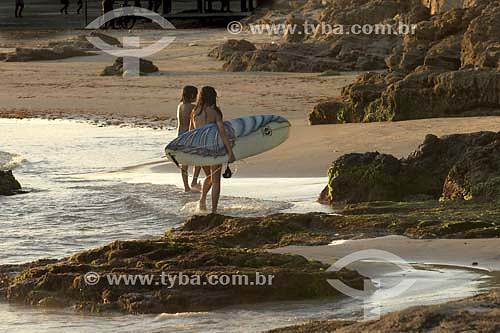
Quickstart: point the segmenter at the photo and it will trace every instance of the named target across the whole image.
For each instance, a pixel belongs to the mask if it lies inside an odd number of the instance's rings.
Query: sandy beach
[[[500,117],[444,118],[397,122],[309,126],[306,119],[315,104],[329,97],[339,95],[342,87],[352,82],[358,73],[349,73],[337,76],[322,77],[317,74],[260,72],[232,73],[222,71],[220,62],[207,56],[209,51],[223,41],[233,37],[224,29],[188,30],[167,31],[166,35],[176,35],[176,41],[151,59],[160,69],[160,75],[139,78],[101,77],[97,74],[114,60],[111,56],[100,54],[92,57],[74,58],[58,61],[47,61],[22,63],[22,71],[19,63],[2,63],[0,75],[3,85],[0,94],[0,115],[54,115],[61,118],[82,115],[97,115],[111,120],[132,118],[159,119],[170,125],[174,118],[182,87],[189,84],[197,86],[214,85],[220,96],[220,106],[227,119],[254,114],[276,114],[291,120],[292,126],[290,139],[274,150],[247,160],[240,168],[239,176],[252,177],[324,177],[331,162],[341,155],[352,152],[378,151],[402,157],[415,150],[427,134],[443,135],[500,129]],[[16,45],[32,46],[52,40],[58,40],[83,32],[75,31],[28,38],[26,32],[21,34],[24,38],[12,40],[17,34],[2,35],[0,44],[9,47]],[[145,42],[150,43],[164,34],[158,30],[146,32]],[[267,36],[242,35],[256,44],[272,40]],[[125,34],[114,32],[114,36],[119,37]]]
[[[339,205],[321,205],[316,199],[328,181],[327,172],[334,160],[348,153],[380,152],[402,158],[416,150],[427,134],[443,135],[484,131],[500,131],[500,116],[433,118],[409,121],[308,125],[308,115],[317,104],[336,97],[363,72],[340,72],[336,74],[268,72],[225,72],[221,62],[207,56],[211,50],[229,39],[245,39],[260,47],[280,40],[275,37],[244,32],[236,36],[221,28],[134,31],[144,47],[167,35],[176,39],[168,47],[148,58],[159,68],[159,72],[143,77],[99,76],[104,68],[113,64],[116,58],[93,50],[93,55],[53,61],[0,62],[0,117],[0,121],[3,156],[28,194],[5,197],[0,217],[5,228],[0,254],[0,332],[5,321],[8,329],[26,322],[27,332],[39,324],[48,331],[63,331],[74,326],[77,332],[86,332],[89,325],[103,331],[152,329],[173,331],[248,332],[302,323],[307,320],[360,319],[361,303],[353,299],[337,299],[331,304],[314,299],[270,298],[264,305],[226,295],[226,308],[217,294],[203,306],[195,301],[206,298],[206,289],[196,295],[191,308],[191,293],[177,301],[168,291],[149,304],[150,290],[129,293],[120,289],[118,295],[98,288],[76,300],[65,296],[84,294],[75,281],[84,277],[83,267],[106,274],[116,271],[134,273],[161,270],[206,268],[207,275],[224,269],[283,270],[283,285],[298,283],[289,289],[300,294],[305,265],[311,265],[311,282],[320,274],[329,274],[327,266],[356,251],[375,249],[391,252],[419,269],[411,273],[423,283],[384,305],[387,312],[463,298],[496,289],[500,284],[500,246],[496,210],[490,202],[451,204],[437,200],[442,196],[424,191],[408,198],[355,201],[338,214]],[[223,179],[220,215],[205,214],[198,207],[199,193],[184,192],[177,167],[161,156],[167,143],[175,137],[176,113],[183,86],[214,86],[225,119],[254,115],[274,114],[287,118],[291,124],[290,138],[275,149],[233,164],[234,179]],[[0,55],[20,47],[33,48],[89,33],[82,29],[82,18],[75,15],[59,16],[56,3],[46,7],[38,0],[24,13],[28,19],[18,24],[5,4],[1,5]],[[488,138],[462,139],[440,150],[427,146],[438,157],[451,151],[449,160],[429,159],[423,163],[429,183],[440,177],[431,172],[452,160],[448,169],[471,164],[494,175],[495,164],[482,156],[495,156],[492,133]],[[406,274],[392,264],[362,260],[349,266],[359,283],[362,278],[385,279],[394,284]],[[89,316],[83,319],[58,310],[46,315],[37,307],[29,312],[2,301],[3,290],[5,300],[20,300],[26,304],[82,308],[95,312],[120,309],[127,316],[107,318]],[[393,175],[387,158],[381,158],[385,173],[372,173],[370,168],[347,170],[345,190],[361,173],[374,192]],[[455,144],[474,141],[474,149],[460,165],[463,153]],[[47,274],[34,284],[30,272],[15,280],[17,269]],[[108,30],[104,32],[118,39],[132,35],[131,31]],[[55,29],[42,28],[52,15]],[[303,288],[322,294],[313,283]],[[390,186],[402,188],[402,183],[391,179]],[[144,323],[138,323],[136,314],[144,315]],[[491,182],[491,193],[495,193],[497,183]],[[52,258],[45,262],[33,262],[41,258]]]
[[[372,249],[377,249],[390,252],[400,257],[410,263],[445,265],[466,267],[500,273],[500,239],[411,239],[401,236],[387,236],[376,238],[339,241],[334,241],[331,245],[313,247],[303,246],[292,246],[271,250],[275,253],[290,253],[302,255],[308,258],[332,264],[340,258],[357,251]]]

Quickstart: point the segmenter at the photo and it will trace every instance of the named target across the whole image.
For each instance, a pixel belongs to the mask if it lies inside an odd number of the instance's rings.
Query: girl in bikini
[[[199,93],[196,105],[192,112],[191,121],[191,125],[193,128],[197,128],[214,123],[216,124],[224,144],[227,150],[229,157],[228,163],[234,162],[235,158],[232,147],[224,128],[223,123],[223,115],[216,102],[217,94],[214,88],[209,86],[204,86]],[[216,213],[220,194],[220,186],[222,165],[215,165],[213,166],[204,166],[203,169],[206,175],[206,177],[203,183],[199,206],[200,210],[206,210],[206,197],[211,188],[212,194],[212,213]]]

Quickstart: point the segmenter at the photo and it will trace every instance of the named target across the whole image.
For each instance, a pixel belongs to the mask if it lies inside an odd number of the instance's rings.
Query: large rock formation
[[[500,38],[496,32],[500,26],[500,1],[487,1],[477,0],[464,3],[429,19],[418,23],[415,33],[406,35],[400,44],[394,48],[391,55],[385,59],[390,73],[366,73],[360,76],[356,82],[343,89],[341,96],[318,104],[309,115],[310,124],[357,122],[390,121],[438,117],[480,115],[500,115],[500,86],[499,82]]]
[[[276,43],[262,45],[242,51],[238,50],[228,56],[218,59],[225,62],[223,69],[230,71],[271,71],[294,72],[321,72],[327,70],[340,70],[344,71],[386,69],[385,59],[396,45],[401,43],[402,35],[390,34],[350,34],[352,25],[381,24],[395,28],[401,23],[416,22],[428,18],[428,10],[418,1],[409,0],[405,1],[392,0],[378,1],[330,1],[323,4],[319,1],[312,0],[305,2],[292,2],[286,15],[282,13],[283,9],[270,8],[268,14],[259,13],[243,23],[258,25],[264,29],[262,33],[269,33],[265,25],[270,25],[273,35],[281,36],[281,40]],[[215,56],[223,49],[230,49],[234,41],[226,41],[208,55]],[[283,24],[294,28],[294,32],[287,28],[283,28]],[[313,33],[312,25],[320,29]],[[308,28],[304,27],[307,22]]]
[[[152,240],[130,241],[117,241],[97,249],[82,252],[64,259],[34,262],[24,265],[0,266],[0,294],[4,294],[8,301],[33,305],[63,307],[72,306],[85,311],[99,312],[108,310],[130,313],[172,313],[210,310],[226,306],[245,303],[340,296],[339,292],[328,284],[327,279],[339,279],[355,288],[363,288],[363,277],[356,272],[344,270],[337,273],[326,272],[328,266],[307,260],[299,256],[272,254],[254,247],[279,241],[278,234],[294,234],[293,225],[297,231],[318,222],[319,218],[299,218],[287,229],[284,222],[275,222],[279,217],[256,224],[248,219],[210,215],[203,217],[192,217],[181,230],[167,232],[165,237]],[[149,283],[110,283],[111,279],[118,279],[126,275],[130,277],[151,276]],[[244,282],[214,283],[219,279]],[[256,237],[255,230],[262,231],[263,237]],[[266,276],[265,284],[262,279],[256,276]],[[227,230],[225,234],[220,232],[221,227]],[[266,224],[270,230],[266,232]]]
[[[268,253],[263,249],[294,244],[310,245],[327,244],[333,240],[398,234],[419,238],[463,238],[500,237],[500,211],[498,207],[474,203],[458,205],[454,202],[441,203],[428,201],[407,204],[383,202],[347,206],[339,215],[315,213],[303,214],[277,214],[265,217],[232,217],[216,215],[190,217],[182,227],[167,231],[164,237],[148,240],[118,241],[59,260],[47,259],[20,265],[0,265],[0,298],[6,298],[9,302],[50,307],[74,307],[79,310],[96,312],[117,311],[128,313],[168,313],[204,311],[237,304],[339,296],[339,292],[328,284],[327,279],[339,279],[354,288],[363,289],[364,277],[355,272],[344,269],[339,272],[326,272],[327,266],[298,256]],[[228,276],[231,281],[248,279],[248,283],[211,284],[210,276]],[[266,284],[256,284],[257,273],[266,277]],[[124,283],[125,276],[137,282]],[[177,281],[169,280],[176,275]]]
[[[399,73],[380,74],[376,73],[368,73],[361,75],[355,83],[343,88],[341,97],[320,103],[314,107],[308,117],[311,125],[333,123],[388,121],[395,121],[441,117],[460,116],[473,116],[500,115],[500,73],[492,69],[486,70],[463,69],[455,71],[431,70],[415,71],[398,81]]]
[[[500,198],[500,132],[496,134],[496,140],[492,140],[495,134],[488,132],[478,139],[483,141],[483,144],[473,149],[467,149],[460,160],[451,168],[445,180],[443,190],[443,199],[463,199],[468,200],[473,199],[485,201],[492,201]]]
[[[21,186],[19,182],[15,179],[12,173],[12,171],[4,171],[0,170],[0,195],[12,195],[17,193],[21,190]]]
[[[398,201],[410,200],[415,198],[448,199],[460,199],[490,202],[500,201],[500,132],[477,132],[479,133],[450,135],[439,138],[433,135],[428,135],[418,149],[407,157],[399,160],[391,155],[377,153],[349,154],[342,156],[333,163],[328,173],[328,200],[322,192],[320,200],[324,201],[339,202],[357,202],[387,200]]]

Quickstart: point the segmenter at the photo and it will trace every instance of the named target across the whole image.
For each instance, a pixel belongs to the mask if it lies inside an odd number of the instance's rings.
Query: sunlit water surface
[[[160,236],[166,230],[179,225],[188,216],[196,213],[197,194],[185,194],[180,187],[179,174],[151,173],[148,168],[126,168],[162,159],[162,148],[175,135],[175,131],[162,131],[144,128],[97,127],[83,122],[36,120],[0,120],[0,169],[15,169],[15,176],[30,193],[11,197],[0,197],[0,264],[19,263],[41,258],[59,258],[115,240],[142,239]],[[12,305],[0,302],[0,331],[17,332],[47,332],[60,331],[85,332],[91,330],[111,332],[151,331],[186,332],[256,332],[271,328],[299,323],[311,319],[359,319],[363,314],[362,302],[344,298],[340,301],[289,302],[229,308],[207,313],[195,313],[134,316],[126,315],[100,316],[77,314],[70,310],[58,311]],[[283,211],[290,212],[329,211],[314,201],[326,182],[324,178],[289,179],[285,178],[248,179],[236,178],[223,181],[222,213],[237,216],[261,216]],[[433,282],[416,296],[401,297],[387,302],[381,310],[385,312],[417,304],[432,303],[469,296],[484,289],[489,277],[483,274],[467,270],[441,268],[425,271],[424,278]],[[454,282],[435,289],[436,282],[444,279]]]

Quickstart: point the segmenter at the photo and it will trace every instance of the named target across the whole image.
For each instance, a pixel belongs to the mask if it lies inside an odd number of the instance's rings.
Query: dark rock
[[[12,171],[1,171],[0,169],[0,195],[13,195],[17,193],[21,190],[21,186],[19,182],[15,179],[12,173]]]
[[[241,40],[230,39],[220,44],[218,47],[217,47],[210,51],[209,56],[217,59],[218,60],[230,60],[235,54],[239,54],[251,51],[255,51],[256,49],[255,45],[248,41],[243,39]]]
[[[404,196],[412,193],[406,193],[409,189],[403,186],[400,174],[401,162],[391,155],[372,153],[358,154],[354,153],[342,156],[333,163],[328,173],[329,183],[329,195],[332,201],[341,202],[348,202],[398,200]]]
[[[48,43],[48,48],[54,48],[69,47],[84,50],[101,51],[88,41],[86,37],[97,37],[101,39],[105,43],[109,45],[115,46],[122,47],[121,42],[117,39],[113,37],[103,33],[94,31],[87,35],[83,35],[71,37],[61,40],[53,41]]]
[[[119,57],[115,61],[113,65],[107,67],[101,72],[100,76],[119,76],[123,75],[123,58]],[[140,75],[145,75],[157,72],[159,71],[158,67],[154,65],[152,61],[145,59],[140,58]]]
[[[262,249],[293,244],[325,245],[333,240],[357,237],[361,234],[372,237],[395,234],[419,238],[471,238],[500,236],[500,210],[498,206],[466,202],[447,202],[427,201],[410,203],[390,202],[374,202],[348,206],[338,215],[316,213],[302,214],[277,214],[265,217],[235,217],[212,215],[191,217],[182,227],[167,232],[163,238],[134,241],[116,241],[100,248],[86,251],[58,260],[41,260],[21,265],[0,265],[0,294],[10,302],[41,306],[60,307],[74,306],[78,310],[95,312],[118,311],[129,313],[170,313],[211,310],[226,306],[247,303],[319,298],[341,295],[325,281],[334,277],[357,289],[363,289],[364,278],[355,272],[344,269],[337,273],[326,271],[327,266],[295,255],[272,254]],[[252,284],[204,285],[209,276],[246,276],[252,282],[257,272],[262,275],[274,275],[273,284],[258,285]],[[152,276],[151,284],[110,284],[108,278],[121,276]],[[161,277],[162,273],[180,278],[182,274],[194,283],[188,284],[177,281],[172,285],[165,285]],[[86,282],[85,275],[89,272],[97,272],[101,278],[91,285]],[[386,161],[389,171],[397,161]]]
[[[366,35],[321,31],[314,34],[306,33],[303,23],[315,24],[324,23],[333,28],[342,25],[346,31],[354,24],[383,24],[397,27],[400,22],[416,22],[429,17],[428,10],[418,1],[397,1],[393,0],[377,1],[366,1],[333,1],[324,6],[318,1],[309,1],[291,4],[283,3],[284,8],[273,6],[267,7],[268,14],[258,13],[255,17],[247,19],[244,23],[262,24],[289,24],[295,27],[295,32],[291,33],[287,30],[281,32],[281,41],[271,45],[264,45],[256,50],[243,44],[238,46],[237,41],[228,41],[211,52],[210,55],[225,62],[223,68],[228,71],[262,71],[285,72],[321,72],[327,70],[343,71],[364,70],[377,70],[386,68],[385,59],[402,40],[402,36],[394,34],[376,34]]]
[[[467,150],[463,155],[462,159],[455,164],[450,170],[444,182],[443,195],[443,199],[456,199],[490,201],[500,201],[500,134],[496,140],[491,140],[493,133],[488,132],[483,135],[490,143],[472,150]]]
[[[332,202],[330,197],[329,190],[328,186],[325,186],[325,187],[320,194],[317,201],[322,204],[331,204]]]
[[[500,37],[498,33],[500,26],[500,3],[497,1],[490,1],[487,6],[480,6],[482,10],[479,15],[472,20],[468,26],[463,36],[462,61],[462,66],[475,65],[482,67],[496,68],[500,57]]]
[[[74,57],[95,55],[94,53],[90,53],[81,49],[68,46],[62,46],[64,47],[44,48],[16,48],[16,53],[8,54],[5,61],[10,62],[21,62],[64,59]]]
[[[361,75],[357,78],[355,82],[343,88],[341,97],[323,102],[316,105],[308,117],[311,125],[321,124],[338,123],[360,122],[364,121],[366,110],[370,104],[380,98],[382,94],[390,84],[399,80],[400,78],[397,73],[393,73],[389,74],[383,73],[368,72]]]
[[[117,241],[100,248],[84,252],[47,264],[32,264],[19,273],[17,267],[0,267],[0,274],[13,271],[18,272],[15,277],[10,277],[2,282],[7,301],[41,306],[60,307],[73,306],[78,309],[92,312],[115,311],[130,313],[172,313],[211,310],[226,306],[247,303],[340,296],[339,292],[328,284],[327,279],[339,279],[359,290],[363,285],[363,277],[352,271],[326,272],[328,266],[307,260],[299,256],[274,254],[258,249],[224,247],[219,228],[222,224],[231,225],[230,218],[215,215],[206,217],[194,217],[182,228],[187,231],[178,234],[171,232],[165,238],[142,241]],[[252,243],[251,237],[265,244],[265,239],[246,234],[250,225],[249,221],[234,224],[234,234],[241,234],[241,245]],[[150,283],[111,284],[107,280],[121,275],[153,277]],[[248,280],[249,283],[210,284],[214,276],[228,276],[231,281]],[[95,284],[89,285],[84,275],[89,272],[97,272],[100,277]],[[266,283],[256,281],[256,274],[267,277]],[[178,280],[172,285],[168,277],[176,275]],[[210,222],[204,227],[200,220]],[[265,221],[260,226],[265,227]],[[234,245],[237,240],[233,238]]]
[[[488,132],[478,132],[479,133],[449,135],[439,138],[433,135],[428,135],[418,149],[406,158],[399,160],[392,156],[378,153],[352,154],[343,155],[334,162],[328,172],[328,195],[325,200],[325,193],[320,194],[323,202],[339,202],[392,201],[403,201],[422,196],[437,199],[441,197],[445,199],[472,199],[490,202],[500,199],[500,155],[499,141],[500,133]]]
[[[350,116],[351,112],[345,112],[347,108],[346,108],[345,104],[340,101],[325,101],[327,102],[322,102],[316,105],[313,110],[308,116],[309,124],[313,125],[324,124],[336,124],[341,123],[350,122],[351,118]],[[349,117],[346,120],[346,116]]]
[[[310,113],[309,118],[310,124],[339,123],[339,118],[344,122],[361,122],[394,121],[456,116],[477,116],[500,115],[500,73],[495,70],[481,70],[467,69],[454,71],[432,70],[421,68],[402,78],[395,73],[385,74],[366,73],[359,77],[355,83],[343,88],[340,99],[320,103]]]

